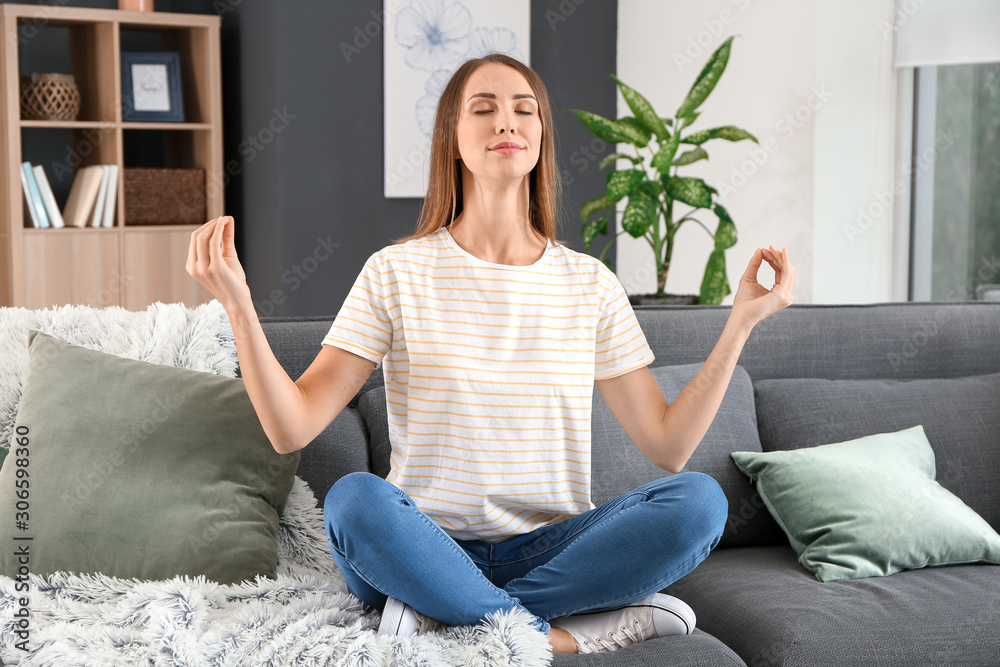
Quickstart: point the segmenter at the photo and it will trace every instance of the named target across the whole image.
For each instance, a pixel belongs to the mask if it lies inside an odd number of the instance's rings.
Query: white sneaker
[[[390,596],[382,612],[382,617],[377,634],[382,635],[408,636],[419,635],[444,628],[445,624],[417,612],[410,606]]]
[[[694,611],[683,601],[665,594],[657,593],[636,602],[621,606],[597,609],[556,619],[550,619],[550,625],[567,631],[575,638],[579,654],[612,651],[646,640],[670,635],[689,634],[693,632],[696,622]]]

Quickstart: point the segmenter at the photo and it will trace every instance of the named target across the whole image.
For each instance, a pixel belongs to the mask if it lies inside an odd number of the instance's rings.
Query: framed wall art
[[[508,0],[502,3],[485,0],[386,0],[384,4],[385,16],[384,49],[384,194],[386,198],[422,197],[426,194],[430,141],[438,100],[452,74],[463,61],[495,52],[503,53],[530,65],[530,0]]]
[[[121,52],[122,70],[122,119],[126,121],[185,122],[181,78],[180,60],[178,52]]]

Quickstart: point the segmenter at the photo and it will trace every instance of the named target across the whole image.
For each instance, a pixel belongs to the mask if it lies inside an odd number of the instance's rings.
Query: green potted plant
[[[584,242],[587,250],[598,234],[608,234],[607,221],[619,200],[628,199],[621,221],[622,230],[603,249],[599,258],[611,268],[604,254],[622,232],[637,238],[645,237],[654,253],[657,276],[656,294],[629,297],[633,303],[666,303],[665,284],[673,252],[676,232],[687,221],[698,222],[716,242],[707,263],[699,295],[686,297],[686,303],[719,304],[731,291],[726,271],[724,251],[736,243],[736,228],[727,210],[714,200],[717,190],[698,178],[678,176],[678,169],[709,157],[702,145],[712,139],[724,139],[732,142],[748,139],[758,143],[756,138],[745,130],[730,125],[693,132],[684,132],[699,116],[698,109],[715,87],[726,67],[733,37],[729,37],[711,56],[672,119],[660,117],[646,98],[613,75],[633,115],[613,120],[583,110],[571,109],[593,134],[610,143],[627,143],[635,147],[635,155],[615,153],[604,158],[598,167],[602,169],[620,159],[632,161],[632,169],[611,171],[608,175],[604,195],[585,202],[580,212]],[[702,209],[710,209],[719,220],[714,233],[692,214]],[[674,209],[677,202],[690,206],[691,210],[681,215]],[[681,143],[693,147],[677,155]]]

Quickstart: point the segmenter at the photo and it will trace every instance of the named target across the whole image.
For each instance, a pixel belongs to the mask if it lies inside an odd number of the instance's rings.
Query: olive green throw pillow
[[[241,379],[133,360],[77,346],[34,330],[29,335],[29,360],[10,450],[0,475],[0,574],[12,577],[25,570],[44,576],[54,572],[99,573],[123,578],[164,579],[179,575],[202,576],[225,585],[260,576],[275,578],[278,524],[294,480],[300,454],[278,455],[266,437]]]
[[[980,562],[1000,564],[1000,537],[982,517],[935,481],[935,458],[921,424],[898,432],[876,434],[849,441],[787,451],[731,453],[738,467],[755,482],[765,504],[785,532],[802,565],[823,582],[885,575],[926,566]]]

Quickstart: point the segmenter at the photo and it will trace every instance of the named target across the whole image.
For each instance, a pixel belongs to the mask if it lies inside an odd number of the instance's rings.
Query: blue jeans
[[[656,593],[694,569],[719,542],[727,519],[728,503],[717,481],[703,473],[687,472],[649,482],[594,509],[504,541],[454,540],[423,513],[405,493],[379,476],[366,472],[355,472],[338,479],[325,498],[324,519],[329,546],[350,592],[374,610],[383,610],[388,595],[400,600],[421,613],[449,625],[476,625],[490,612],[523,608],[535,617],[535,627],[548,634],[548,620],[592,609],[630,603]]]

